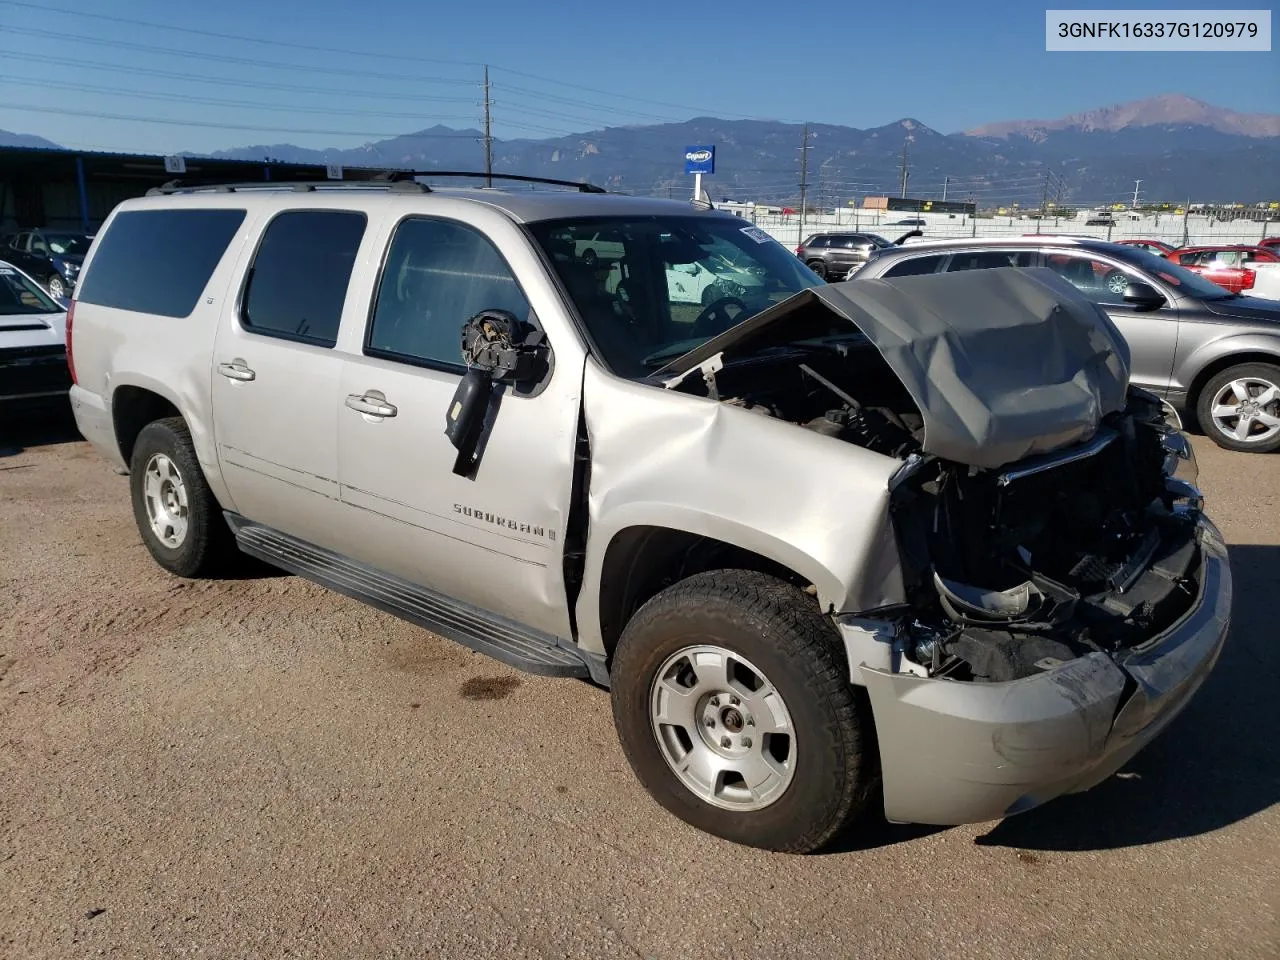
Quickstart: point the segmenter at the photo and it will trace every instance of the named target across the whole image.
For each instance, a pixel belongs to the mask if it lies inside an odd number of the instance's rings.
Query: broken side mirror
[[[473,477],[479,462],[478,452],[488,414],[496,393],[495,384],[518,386],[537,384],[548,369],[549,350],[544,335],[531,324],[504,310],[485,310],[463,324],[461,340],[462,356],[468,368],[453,396],[446,414],[445,434],[457,451],[453,473]]]
[[[1151,310],[1157,309],[1165,304],[1165,298],[1151,285],[1141,281],[1131,281],[1127,286],[1123,295],[1124,302],[1140,309]]]

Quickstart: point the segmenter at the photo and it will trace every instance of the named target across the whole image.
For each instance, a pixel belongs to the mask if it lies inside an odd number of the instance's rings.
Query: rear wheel
[[[156,420],[142,429],[135,443],[130,462],[130,487],[135,520],[143,540],[156,562],[174,574],[189,578],[207,576],[222,571],[235,552],[234,538],[204,477],[187,426],[181,417]]]
[[[58,298],[66,298],[66,285],[61,275],[54,273],[46,280],[46,287],[51,296]]]
[[[633,616],[619,642],[611,672],[613,713],[623,749],[638,778],[660,804],[695,827],[736,842],[772,850],[801,853],[821,848],[862,811],[877,775],[869,706],[862,691],[851,684],[838,636],[811,596],[772,576],[746,570],[724,570],[695,575],[656,595]]]
[[[821,279],[826,279],[827,275],[827,270],[825,262],[818,260],[813,260],[805,264]]]
[[[1201,427],[1216,444],[1231,450],[1265,453],[1280,449],[1280,366],[1262,363],[1247,363],[1231,367],[1215,375],[1200,392],[1197,404],[1197,417]]]

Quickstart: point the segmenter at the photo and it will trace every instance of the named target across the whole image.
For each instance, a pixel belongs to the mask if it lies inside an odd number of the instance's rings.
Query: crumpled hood
[[[993,468],[1088,439],[1096,431],[1103,416],[1124,407],[1131,363],[1128,345],[1106,314],[1050,269],[1001,268],[889,279],[870,279],[818,286],[801,292],[721,334],[668,365],[662,373],[685,374],[721,352],[725,362],[765,348],[841,332],[851,323],[875,346],[916,403],[924,421],[923,451],[963,464]]]

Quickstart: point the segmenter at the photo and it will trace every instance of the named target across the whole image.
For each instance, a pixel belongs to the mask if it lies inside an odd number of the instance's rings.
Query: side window
[[[932,255],[906,259],[893,266],[884,273],[882,277],[887,278],[930,274],[936,272],[945,255]]]
[[[79,282],[78,301],[131,311],[177,318],[188,316],[195,307],[210,278],[246,215],[243,209],[192,208],[188,209],[153,209],[122,212],[114,218],[105,233],[94,241],[95,252],[86,276]]]
[[[1045,257],[1045,265],[1056,272],[1096,303],[1116,305],[1124,303],[1124,293],[1131,279],[1123,270],[1101,260],[1073,255],[1052,254]]]
[[[507,310],[523,320],[530,320],[530,308],[510,269],[491,241],[473,228],[451,221],[410,217],[398,225],[389,248],[366,339],[366,353],[394,358],[461,367],[461,330],[466,321],[485,309]]]
[[[241,324],[251,332],[330,347],[335,344],[355,257],[367,223],[363,213],[349,211],[299,210],[282,212],[269,222],[251,266],[241,308]]]
[[[946,272],[953,272],[977,269],[989,269],[1013,266],[1025,266],[1030,264],[1030,254],[1025,252],[1003,251],[974,251],[954,254]]]
[[[1193,252],[1178,255],[1178,263],[1183,266],[1189,266],[1196,265],[1198,262],[1199,254]]]
[[[31,237],[31,252],[41,254],[47,255],[49,251],[46,242],[43,237],[33,234]]]

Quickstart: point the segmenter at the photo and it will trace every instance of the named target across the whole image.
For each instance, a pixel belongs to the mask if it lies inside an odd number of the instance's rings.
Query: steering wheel
[[[699,313],[692,326],[691,333],[694,337],[710,338],[723,332],[736,323],[736,318],[747,311],[747,305],[738,297],[722,297],[711,302]],[[735,306],[739,309],[735,316],[730,316],[726,309],[731,306]]]

